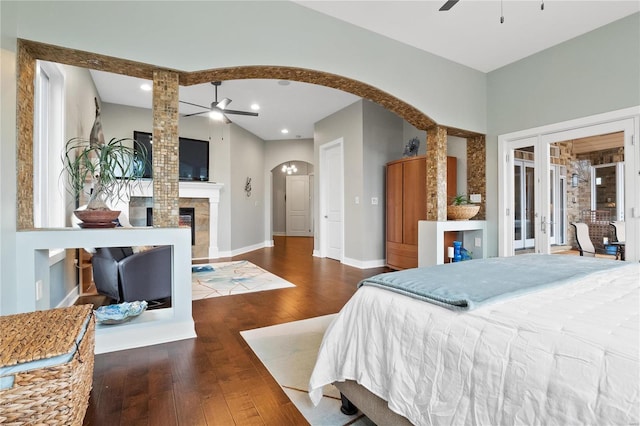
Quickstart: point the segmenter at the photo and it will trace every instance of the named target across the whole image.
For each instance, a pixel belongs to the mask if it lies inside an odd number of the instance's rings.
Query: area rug
[[[341,404],[339,391],[332,385],[325,386],[323,391],[324,395],[318,406],[314,407],[310,400],[307,392],[309,379],[315,363],[319,347],[326,329],[336,314],[240,332],[242,336],[294,404],[312,426],[341,426],[346,425],[375,426],[371,421],[360,413],[352,416],[347,416],[341,413],[340,408]]]
[[[233,295],[291,287],[295,287],[295,285],[247,261],[234,261],[218,263],[192,265],[192,299],[196,300],[208,298]]]

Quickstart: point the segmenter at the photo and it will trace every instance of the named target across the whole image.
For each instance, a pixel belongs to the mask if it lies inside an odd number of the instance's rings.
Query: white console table
[[[473,252],[474,259],[487,257],[486,230],[486,221],[478,220],[468,220],[466,221],[419,221],[418,236],[418,267],[429,266],[439,264],[443,264],[443,260],[445,256],[444,239],[444,232],[457,231],[463,234],[462,242],[464,247],[469,251]]]
[[[95,353],[102,353],[162,343],[196,337],[192,311],[191,278],[191,241],[190,230],[183,228],[144,228],[85,229],[73,228],[39,229],[31,231],[20,231],[16,233],[17,269],[18,289],[16,313],[48,309],[48,296],[49,280],[49,249],[61,249],[87,247],[112,247],[125,246],[172,245],[172,307],[148,311],[125,324],[96,326]]]

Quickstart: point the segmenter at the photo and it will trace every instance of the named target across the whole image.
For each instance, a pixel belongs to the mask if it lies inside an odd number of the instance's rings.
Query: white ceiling
[[[397,1],[381,0],[377,1],[296,1],[298,4],[483,72],[491,71],[624,17],[640,11],[640,0],[613,1],[544,0],[544,10],[539,9],[543,0],[499,1],[461,0],[448,12],[437,11],[446,0],[427,0]],[[312,138],[314,123],[356,101],[358,97],[337,90],[311,84],[292,82],[287,86],[279,85],[276,80],[232,80],[224,82],[218,90],[218,100],[227,97],[233,101],[227,108],[238,110],[248,110],[253,102],[260,104],[259,117],[228,115],[233,122],[265,140]],[[108,73],[91,71],[101,99],[106,102],[146,108],[151,108],[151,93],[138,89],[144,80]],[[209,105],[214,99],[213,85],[207,83],[201,85],[181,87],[179,99],[201,105]],[[199,112],[198,108],[180,104],[180,114]],[[505,23],[500,24],[501,4]],[[288,134],[281,134],[282,127],[290,130]]]
[[[613,0],[588,1],[580,0],[544,0],[544,11],[540,7],[543,0],[461,0],[448,11],[442,13],[438,10],[446,0],[380,1],[364,1],[296,1],[296,3],[442,57],[484,72],[491,71],[634,13],[640,11],[640,0],[617,1]],[[500,24],[501,4],[505,23]]]
[[[259,116],[255,117],[229,114],[228,119],[264,140],[275,140],[303,138],[313,138],[314,124],[329,115],[361,99],[349,93],[317,85],[292,81],[287,86],[278,84],[278,80],[258,79],[226,80],[218,88],[218,101],[226,97],[233,101],[226,107],[232,110],[249,111],[252,103],[260,104]],[[152,93],[143,91],[139,87],[144,83],[152,84],[152,81],[99,71],[90,70],[102,102],[112,103],[150,109],[152,104]],[[208,83],[180,88],[180,100],[208,107],[215,98],[213,85]],[[183,115],[201,112],[203,109],[180,103],[179,113]],[[280,133],[283,128],[289,129],[287,134]],[[194,119],[185,116],[184,120]]]

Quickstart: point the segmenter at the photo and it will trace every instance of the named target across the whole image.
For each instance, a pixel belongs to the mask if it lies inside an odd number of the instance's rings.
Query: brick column
[[[474,220],[486,220],[486,143],[484,134],[467,139],[467,194],[480,194],[482,198],[479,212]]]
[[[167,71],[154,71],[153,76],[153,209],[153,227],[179,227],[179,148],[178,124],[179,86],[178,74]]]
[[[426,190],[427,208],[426,220],[433,221],[447,221],[447,191],[446,187],[447,177],[447,129],[439,125],[427,130],[426,168],[427,178]]]

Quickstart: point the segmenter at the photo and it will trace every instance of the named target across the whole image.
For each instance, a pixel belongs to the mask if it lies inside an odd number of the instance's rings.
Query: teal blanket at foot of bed
[[[454,310],[470,310],[482,305],[546,288],[567,283],[590,274],[621,266],[625,266],[625,262],[604,259],[562,255],[525,254],[511,257],[483,259],[406,270],[381,274],[361,281],[357,287],[365,285],[378,287],[430,302]]]

